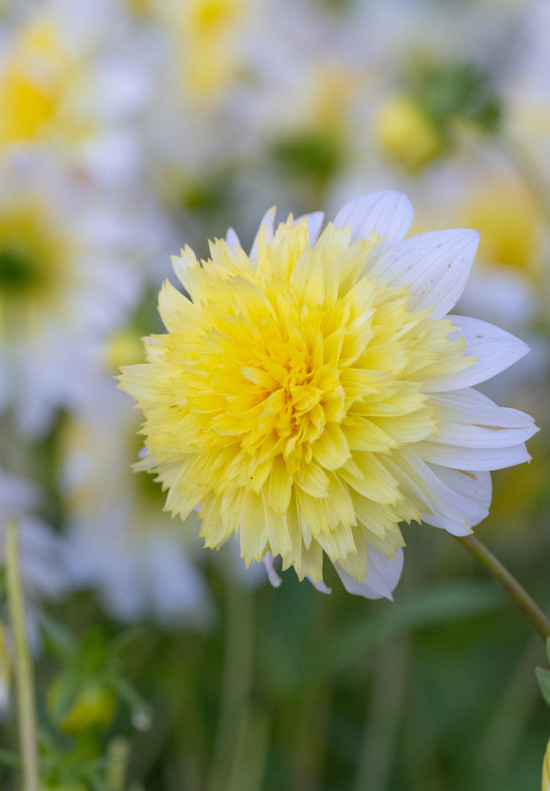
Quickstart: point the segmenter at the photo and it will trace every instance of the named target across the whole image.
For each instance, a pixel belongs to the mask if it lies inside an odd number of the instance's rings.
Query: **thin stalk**
[[[37,730],[34,697],[34,687],[33,672],[27,640],[23,592],[20,572],[18,526],[16,518],[10,518],[7,525],[6,546],[6,572],[9,609],[14,638],[15,674],[18,710],[18,730],[22,764],[23,784],[24,791],[39,791],[39,765],[37,743]]]
[[[504,589],[528,618],[545,641],[550,637],[550,621],[533,599],[515,578],[477,537],[472,535],[464,537],[459,537],[458,540],[484,567]]]
[[[228,591],[226,600],[227,604],[225,656],[218,728],[206,787],[207,791],[219,791],[227,789],[229,779],[235,782],[237,778],[233,774],[238,737],[243,725],[250,716],[250,702],[251,682],[254,660],[254,599],[252,590],[243,590],[226,571]]]

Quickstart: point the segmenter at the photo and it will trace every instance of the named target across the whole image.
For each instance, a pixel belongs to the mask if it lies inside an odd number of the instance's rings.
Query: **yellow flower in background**
[[[68,91],[76,74],[76,66],[62,39],[61,31],[57,29],[53,20],[37,18],[31,20],[13,39],[0,72],[0,92],[2,111],[0,115],[0,145],[33,142],[48,135],[54,123],[63,124],[64,133],[76,133],[76,128],[70,129],[69,120],[63,113]]]
[[[273,580],[272,556],[280,555],[284,564],[323,589],[323,554],[328,556],[349,591],[370,597],[390,596],[401,574],[403,540],[398,523],[421,519],[461,536],[486,516],[491,494],[490,470],[528,460],[524,442],[536,430],[529,415],[499,407],[470,387],[508,367],[528,351],[522,342],[484,322],[447,315],[464,288],[477,245],[477,233],[465,230],[433,232],[404,239],[412,221],[412,207],[404,195],[385,191],[350,202],[322,232],[323,214],[317,213],[297,221],[290,217],[275,229],[273,209],[264,219],[250,255],[245,254],[234,231],[210,244],[211,259],[199,261],[188,247],[172,263],[186,295],[165,282],[158,305],[168,333],[146,338],[146,363],[123,368],[122,387],[137,400],[144,414],[147,455],[137,467],[155,473],[167,492],[166,509],[184,519],[198,506],[206,546],[216,548],[237,534],[245,562],[265,560]]]
[[[403,95],[397,95],[389,99],[383,106],[375,122],[375,131],[380,145],[385,154],[406,169],[414,171],[421,168],[443,151],[444,143],[440,133],[433,122],[414,99]]]
[[[550,791],[550,740],[549,740],[545,754],[544,758],[542,776],[542,791]]]
[[[472,192],[462,213],[464,221],[480,230],[481,236],[479,255],[483,262],[507,267],[526,277],[534,275],[540,266],[541,237],[542,233],[540,212],[533,198],[522,184],[507,178],[497,178],[491,177],[484,186]]]
[[[168,1],[161,8],[161,14],[165,16],[167,24],[176,32],[180,56],[181,79],[190,97],[209,103],[213,102],[226,87],[233,82],[243,54],[239,36],[239,31],[247,18],[248,0],[191,0],[183,4]]]

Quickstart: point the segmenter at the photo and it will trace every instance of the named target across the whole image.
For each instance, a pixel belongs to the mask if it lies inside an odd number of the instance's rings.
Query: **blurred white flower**
[[[5,539],[7,522],[10,517],[17,518],[19,525],[19,536],[21,563],[21,573],[25,595],[34,600],[44,598],[55,598],[67,589],[67,575],[63,559],[62,538],[57,534],[41,519],[33,514],[41,502],[41,494],[38,488],[28,481],[0,469],[0,561],[4,562],[5,552]]]
[[[121,322],[125,312],[134,304],[141,286],[140,278],[130,265],[134,242],[128,221],[115,205],[102,206],[102,195],[56,169],[51,162],[35,156],[0,162],[0,411],[10,404],[14,409],[19,429],[25,434],[35,436],[46,431],[57,408],[74,406],[86,391],[92,370],[96,344],[101,333]]]
[[[64,452],[62,479],[67,511],[67,558],[75,588],[91,587],[97,589],[107,609],[122,621],[151,617],[166,625],[180,622],[202,627],[209,623],[212,609],[206,585],[193,560],[194,549],[200,549],[199,541],[161,510],[163,497],[159,485],[131,472],[130,465],[135,459],[139,445],[136,441],[136,432],[139,422],[139,415],[130,409],[127,397],[117,390],[112,380],[97,380],[88,408],[70,418],[62,444]],[[199,522],[194,513],[189,519]]]
[[[3,99],[0,117],[0,156],[22,148],[35,147],[47,148],[60,160],[89,171],[111,183],[131,177],[140,166],[140,138],[132,124],[148,94],[149,80],[128,30],[128,20],[118,0],[83,0],[77,4],[66,0],[49,0],[41,3],[29,4],[0,22],[0,95]]]

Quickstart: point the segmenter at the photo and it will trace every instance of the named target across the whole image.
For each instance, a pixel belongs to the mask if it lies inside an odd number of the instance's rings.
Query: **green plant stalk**
[[[465,537],[458,537],[458,541],[474,556],[503,588],[527,617],[545,641],[550,637],[550,620],[516,579],[477,537],[470,535]]]
[[[18,727],[24,791],[40,791],[36,717],[35,712],[33,673],[26,633],[24,599],[20,572],[18,526],[16,518],[10,518],[7,525],[6,544],[6,574],[9,609],[14,638],[15,674],[18,710]]]

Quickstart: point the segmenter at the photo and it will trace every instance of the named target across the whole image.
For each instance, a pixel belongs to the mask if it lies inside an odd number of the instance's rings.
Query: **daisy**
[[[92,369],[98,338],[120,321],[120,316],[136,301],[141,284],[139,276],[130,266],[135,244],[126,215],[111,203],[108,213],[101,202],[105,195],[74,179],[43,157],[28,157],[0,163],[0,410],[13,406],[18,427],[25,435],[36,436],[44,433],[50,425],[56,410],[61,407],[73,407],[85,394]]]
[[[139,41],[134,41],[122,3],[111,0],[84,0],[76,5],[66,0],[46,0],[39,3],[21,4],[22,8],[0,20],[0,95],[2,99],[2,113],[0,117],[0,158],[31,149],[46,150],[81,173],[85,172],[112,186],[126,184],[140,172],[143,159],[140,138],[135,127],[135,122],[148,95],[150,82]]]
[[[401,193],[381,192],[347,203],[324,229],[321,212],[274,226],[274,209],[266,214],[248,256],[234,231],[210,244],[210,259],[199,261],[188,247],[172,262],[185,293],[164,282],[158,306],[168,333],[146,339],[147,362],[123,368],[122,388],[135,398],[144,415],[147,454],[137,467],[155,474],[167,492],[166,509],[184,519],[198,507],[205,546],[218,548],[236,534],[246,563],[264,559],[274,579],[273,557],[323,590],[323,558],[326,554],[349,591],[368,597],[390,597],[402,571],[404,543],[399,522],[424,521],[462,537],[487,515],[491,494],[490,471],[529,460],[524,442],[536,431],[532,418],[518,411],[499,407],[472,387],[508,367],[527,352],[526,344],[486,322],[448,314],[463,291],[478,243],[478,233],[465,229],[425,233],[405,239],[414,215],[410,201]]]

